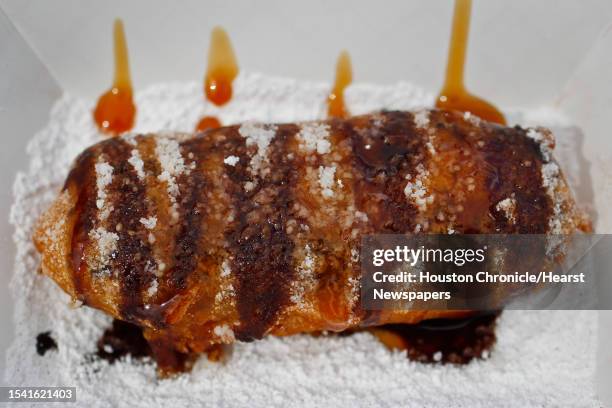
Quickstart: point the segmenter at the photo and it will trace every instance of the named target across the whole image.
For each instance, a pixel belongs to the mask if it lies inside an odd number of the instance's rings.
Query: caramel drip
[[[328,97],[328,116],[333,117],[344,118],[348,116],[349,114],[345,105],[344,96],[344,91],[352,82],[352,69],[350,57],[347,51],[342,51],[338,58],[336,66],[336,75],[334,85],[330,94]]]
[[[133,102],[133,94],[129,69],[128,52],[122,20],[117,18],[114,23],[114,45],[115,75],[112,87],[99,98],[98,102],[93,114],[96,123],[100,130],[111,135],[116,135],[128,131],[133,127],[136,113],[136,108]]]
[[[232,84],[239,72],[237,61],[231,42],[227,33],[222,27],[215,27],[212,31],[208,59],[208,65],[204,80],[204,92],[206,99],[217,106],[221,106],[226,104],[231,100],[233,93]],[[203,131],[207,129],[221,127],[221,122],[216,116],[205,116],[200,120],[196,126],[196,131]]]
[[[211,34],[211,40],[208,59],[208,66],[205,78],[205,85],[204,89],[207,99],[216,105],[221,106],[229,102],[232,96],[232,82],[238,74],[239,69],[230,39],[226,31],[220,27],[215,27]]]
[[[218,128],[222,126],[220,121],[217,117],[213,116],[204,116],[198,123],[196,126],[196,131],[200,132],[205,130],[210,129]]]
[[[464,71],[471,11],[471,0],[456,0],[453,21],[445,83],[436,102],[436,107],[444,109],[455,110],[470,112],[483,119],[505,125],[506,123],[504,116],[497,108],[490,103],[468,92],[464,83]]]

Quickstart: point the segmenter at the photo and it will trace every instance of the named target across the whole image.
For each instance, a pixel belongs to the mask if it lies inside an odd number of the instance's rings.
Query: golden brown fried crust
[[[88,148],[77,160],[57,201],[41,219],[34,239],[42,257],[43,270],[70,295],[117,318],[141,325],[151,343],[169,345],[183,352],[201,352],[215,344],[257,339],[269,334],[281,335],[389,323],[414,323],[426,318],[460,316],[461,312],[412,311],[364,312],[359,303],[360,266],[357,256],[362,235],[376,233],[572,233],[578,228],[579,218],[566,183],[548,152],[553,144],[549,131],[502,127],[454,112],[427,110],[416,112],[391,112],[299,124],[229,126],[196,135],[142,135],[112,139]]]

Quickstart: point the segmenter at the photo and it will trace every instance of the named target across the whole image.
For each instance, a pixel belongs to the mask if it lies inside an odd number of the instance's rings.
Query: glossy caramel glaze
[[[207,99],[220,107],[230,101],[233,93],[232,86],[233,81],[238,74],[239,69],[230,39],[226,31],[220,27],[215,27],[212,32],[208,58],[208,65],[204,82],[204,91]]]
[[[231,42],[227,33],[222,27],[215,27],[212,31],[208,59],[208,65],[204,80],[204,94],[207,100],[218,106],[222,106],[228,103],[232,99],[233,93],[233,82],[239,71],[237,60]],[[203,131],[209,129],[221,127],[221,121],[215,116],[205,116],[200,119],[195,128],[196,131]]]
[[[469,27],[471,8],[471,0],[455,0],[455,7],[449,51],[447,68],[445,82],[442,90],[436,102],[436,107],[443,109],[457,110],[464,112],[469,112],[485,120],[505,125],[506,121],[502,113],[492,104],[468,92],[464,84],[464,73]]]
[[[70,295],[121,320],[140,325],[160,363],[170,365],[176,353],[204,352],[221,344],[258,339],[264,336],[416,322],[429,318],[461,316],[461,311],[403,311],[365,312],[360,306],[360,276],[359,249],[362,235],[374,233],[572,233],[582,225],[566,183],[549,153],[555,143],[546,129],[507,128],[452,111],[424,110],[415,112],[389,112],[326,121],[291,124],[249,124],[212,129],[195,136],[186,134],[126,136],[105,141],[86,150],[76,161],[56,202],[40,221],[34,241],[42,256],[42,269]]]
[[[336,74],[334,84],[328,98],[328,117],[344,118],[349,116],[344,97],[344,91],[352,82],[352,77],[353,77],[350,57],[347,51],[342,51],[339,56],[336,67]]]
[[[116,135],[130,130],[134,124],[136,113],[136,108],[133,102],[133,94],[129,68],[127,45],[122,21],[118,18],[114,24],[114,29],[115,77],[112,87],[100,97],[93,113],[94,120],[101,131],[112,135]]]
[[[200,120],[196,126],[196,131],[199,132],[205,131],[205,130],[218,128],[222,126],[220,121],[217,117],[213,116],[205,116],[200,119]]]

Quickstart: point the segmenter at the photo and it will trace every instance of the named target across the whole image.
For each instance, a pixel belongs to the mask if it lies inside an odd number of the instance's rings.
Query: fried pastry
[[[185,353],[204,352],[219,344],[327,330],[335,331],[393,323],[415,323],[427,318],[460,316],[462,311],[367,311],[360,307],[360,242],[362,235],[377,233],[480,233],[569,234],[587,227],[552,156],[554,141],[549,130],[506,127],[482,121],[470,114],[438,110],[421,110],[413,112],[385,112],[342,119],[289,124],[262,124],[250,123],[209,130],[200,134],[161,134],[131,135],[106,140],[85,150],[77,159],[58,198],[40,220],[34,239],[42,258],[42,270],[75,299],[125,321],[139,325],[160,359],[168,348]]]

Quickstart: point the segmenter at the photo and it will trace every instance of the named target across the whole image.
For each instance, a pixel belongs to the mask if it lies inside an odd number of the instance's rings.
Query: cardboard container
[[[203,76],[209,32],[214,25],[221,24],[231,33],[242,69],[274,75],[323,80],[330,80],[335,59],[339,49],[348,49],[353,58],[356,81],[387,84],[402,80],[409,81],[435,92],[441,84],[445,66],[452,9],[451,0],[434,2],[397,0],[381,3],[363,0],[285,2],[276,0],[262,2],[210,0],[206,1],[189,0],[178,3],[155,0],[80,2],[71,0],[43,1],[0,0],[0,127],[3,137],[0,155],[0,275],[4,284],[0,285],[0,373],[4,368],[4,352],[13,335],[11,299],[6,284],[12,275],[14,251],[7,216],[12,200],[11,190],[16,172],[26,167],[24,149],[32,134],[46,123],[51,105],[63,91],[94,98],[111,83],[111,26],[116,16],[124,18],[130,51],[132,74],[137,89],[159,81],[196,80]],[[493,101],[503,109],[552,107],[559,110],[585,132],[584,153],[591,166],[596,208],[599,215],[597,233],[612,233],[612,212],[609,205],[612,194],[612,166],[606,164],[612,153],[612,145],[607,124],[612,111],[612,3],[606,0],[570,1],[547,0],[524,1],[487,0],[474,2],[466,81],[472,91]],[[612,351],[604,341],[612,335],[612,312],[600,312],[600,347],[598,353],[598,390],[603,402],[612,406],[612,391],[607,387],[612,381]]]

